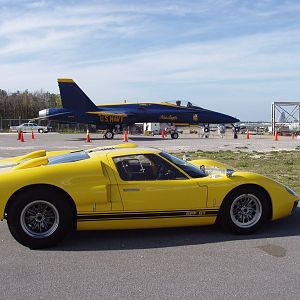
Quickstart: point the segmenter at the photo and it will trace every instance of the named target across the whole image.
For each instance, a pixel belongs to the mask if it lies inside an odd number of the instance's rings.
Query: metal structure
[[[281,132],[288,131],[291,133],[300,131],[300,102],[273,102],[272,105],[272,133],[275,134],[275,131]]]

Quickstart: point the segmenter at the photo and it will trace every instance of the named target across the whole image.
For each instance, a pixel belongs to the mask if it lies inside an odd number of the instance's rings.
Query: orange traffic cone
[[[250,139],[250,134],[248,129],[247,131],[246,135],[246,139],[250,140],[248,139]]]
[[[165,137],[165,131],[166,130],[162,129],[162,133],[161,136],[163,140]]]
[[[278,132],[276,130],[275,135],[275,141],[278,141]]]
[[[31,134],[31,138],[32,140],[35,139],[34,131],[32,130]]]
[[[20,140],[21,138],[21,131],[18,130],[18,136],[17,140]]]
[[[128,134],[126,130],[124,132],[124,142],[128,142]]]
[[[91,141],[89,133],[89,129],[87,129],[86,136],[86,142],[91,142]]]
[[[24,135],[25,134],[21,131],[20,141],[23,142],[25,142]]]

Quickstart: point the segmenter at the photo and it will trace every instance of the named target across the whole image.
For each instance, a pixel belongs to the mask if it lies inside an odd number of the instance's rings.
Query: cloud
[[[99,74],[105,74],[106,80],[111,80],[132,83],[160,82],[185,83],[199,83],[253,80],[259,81],[264,80],[299,77],[299,71],[300,59],[298,52],[300,49],[300,41],[295,41],[300,34],[300,30],[292,31],[279,31],[263,34],[256,34],[240,37],[203,43],[192,43],[165,49],[159,51],[147,52],[134,56],[122,57],[109,62],[100,60],[90,61],[84,66],[80,64],[79,68],[83,70],[98,70]],[[281,49],[284,45],[289,46],[294,48]],[[73,69],[76,70],[76,64]]]
[[[236,30],[232,27],[240,23],[248,25],[267,11],[271,14],[279,13],[283,9],[288,12],[297,9],[297,5],[288,2],[284,5],[263,5],[247,5],[233,0],[213,1],[209,0],[203,1],[189,1],[188,5],[183,1],[88,1],[83,2],[75,1],[18,1],[10,6],[7,2],[2,0],[3,8],[0,14],[0,33],[2,61],[13,60],[13,56],[27,53],[26,60],[31,59],[27,54],[32,54],[33,61],[39,59],[37,52],[42,54],[40,59],[44,59],[43,50],[48,57],[56,56],[58,46],[64,50],[71,47],[75,49],[84,47],[89,51],[99,48],[102,56],[112,57],[103,51],[101,43],[96,41],[102,40],[107,47],[114,48],[114,56],[119,56],[116,49],[117,39],[131,43],[131,46],[120,47],[120,51],[138,54],[157,43],[156,48],[160,48],[169,44],[173,47],[182,43],[189,43],[191,38],[217,39],[221,37],[215,33],[219,31],[228,36],[236,34]],[[70,58],[70,53],[61,56],[62,60],[66,57]],[[74,59],[81,60],[82,56],[78,55]],[[80,53],[73,50],[72,55]]]
[[[120,15],[112,14],[113,10],[108,13],[104,8],[101,12],[101,5],[79,5],[71,8],[67,5],[46,5],[45,2],[26,3],[25,8],[18,10],[11,10],[3,9],[6,11],[0,14],[0,35],[1,45],[0,52],[3,61],[8,59],[3,55],[8,55],[8,58],[17,55],[25,53],[34,54],[33,60],[39,59],[35,54],[43,49],[47,54],[55,53],[57,49],[71,44],[72,46],[89,43],[93,39],[120,37],[129,37],[137,34],[144,30],[142,26],[137,27],[132,24],[136,21],[137,17],[124,14]],[[29,11],[28,7],[32,8]]]
[[[280,80],[290,78],[299,78],[300,58],[298,54],[300,49],[300,41],[295,40],[300,34],[300,29],[292,31],[278,31],[270,33],[256,34],[246,36],[203,43],[193,43],[152,51],[147,51],[134,55],[116,57],[109,60],[94,59],[77,64],[72,64],[66,67],[55,63],[56,69],[64,69],[66,74],[86,74],[79,77],[92,77],[93,84],[97,85],[97,81],[110,82],[117,84],[145,84],[158,82],[168,84],[198,84],[219,83],[224,84],[232,82],[272,80]],[[47,62],[40,64],[47,66]],[[289,47],[281,49],[284,45]]]
[[[100,102],[115,101],[122,99],[153,100],[186,98],[197,101],[204,106],[220,106],[226,113],[227,105],[236,107],[241,100],[256,102],[263,101],[265,108],[276,96],[293,98],[299,91],[298,87],[300,60],[300,29],[298,23],[299,6],[292,1],[285,1],[284,4],[274,1],[243,2],[234,0],[220,1],[142,1],[19,1],[12,3],[4,0],[0,0],[0,47],[1,89],[27,89],[36,90],[41,88],[57,92],[56,77],[73,77],[92,97]]]

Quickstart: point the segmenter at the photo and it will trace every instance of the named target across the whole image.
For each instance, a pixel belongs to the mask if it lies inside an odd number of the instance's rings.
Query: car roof
[[[91,158],[92,157],[96,157],[105,156],[108,154],[112,154],[115,156],[122,155],[131,155],[141,153],[158,153],[162,151],[160,150],[155,148],[145,147],[139,147],[139,146],[135,144],[128,143],[126,144],[122,144],[110,146],[100,147],[95,148],[87,150],[85,150]]]

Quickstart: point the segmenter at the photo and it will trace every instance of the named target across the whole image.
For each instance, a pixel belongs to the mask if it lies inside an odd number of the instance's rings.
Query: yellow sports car
[[[299,195],[289,188],[261,175],[247,172],[240,172],[229,169],[226,165],[210,160],[196,160],[189,163],[157,149],[139,147],[134,144],[123,144],[110,147],[103,147],[86,150],[63,151],[55,152],[38,151],[22,156],[0,160],[0,220],[6,219],[11,233],[18,242],[33,249],[55,246],[71,229],[86,230],[98,230],[167,227],[209,225],[218,221],[227,229],[239,234],[248,234],[254,232],[268,219],[273,220],[285,217],[292,213],[300,199]]]

